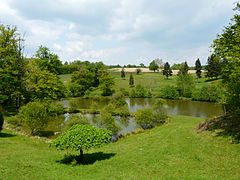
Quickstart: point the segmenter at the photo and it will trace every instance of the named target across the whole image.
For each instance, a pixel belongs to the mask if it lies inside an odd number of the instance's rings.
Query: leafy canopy
[[[108,143],[111,138],[112,132],[108,130],[94,127],[95,126],[88,125],[79,124],[72,126],[70,129],[60,136],[53,141],[50,146],[56,147],[58,150],[62,150],[67,149],[79,151],[80,150],[88,150],[91,148],[98,148],[102,146],[103,144]]]

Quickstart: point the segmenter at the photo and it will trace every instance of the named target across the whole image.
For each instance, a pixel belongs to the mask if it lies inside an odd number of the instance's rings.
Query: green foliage
[[[163,76],[164,75],[168,78],[170,76],[172,76],[172,71],[168,62],[167,61],[164,65],[164,68],[162,72],[163,72]]]
[[[223,79],[223,82],[226,88],[227,92],[227,98],[226,103],[227,111],[233,112],[234,111],[239,111],[240,103],[240,49],[239,45],[240,39],[240,17],[239,13],[240,9],[240,5],[238,2],[237,5],[235,9],[237,12],[232,19],[232,23],[231,23],[223,29],[223,32],[217,36],[217,37],[214,41],[212,46],[215,54],[223,59],[221,75]]]
[[[43,130],[46,126],[48,122],[48,115],[47,108],[45,105],[45,104],[37,102],[31,102],[24,106],[23,106],[20,108],[18,116],[20,116],[23,120],[23,121],[31,131],[31,135],[33,135],[37,133],[38,131]]]
[[[196,89],[193,91],[192,98],[193,100],[206,101],[214,102],[218,101],[222,98],[223,94],[223,91],[221,87],[216,85],[211,85],[209,86],[203,86],[202,88]]]
[[[82,150],[88,150],[91,148],[98,148],[102,146],[104,144],[108,143],[111,138],[112,131],[111,133],[111,131],[99,128],[89,125],[78,124],[73,126],[70,129],[60,136],[53,141],[50,146],[55,147],[59,150],[63,150],[68,149],[77,151]]]
[[[155,103],[154,103],[152,107],[154,111],[158,112],[159,113],[164,113],[164,107],[163,107],[165,103],[166,105],[166,101],[163,99],[158,98]]]
[[[3,113],[1,109],[0,110],[0,133],[1,131],[3,126],[4,120]]]
[[[141,126],[141,128],[146,129],[152,128],[158,125],[163,124],[166,120],[167,117],[166,114],[157,112],[155,111],[151,108],[145,108],[143,109],[138,109],[136,113],[135,114],[135,122]]]
[[[82,67],[79,71],[75,71],[72,75],[71,80],[72,84],[69,86],[69,90],[73,96],[84,96],[85,92],[92,86],[93,86],[94,78],[94,74],[86,68],[84,67]]]
[[[194,81],[192,76],[188,74],[180,74],[177,79],[177,85],[179,92],[180,96],[190,98],[195,87]]]
[[[71,128],[73,126],[77,124],[89,124],[88,119],[82,115],[80,114],[71,114],[69,118],[66,122],[64,122],[63,130],[64,132]]]
[[[121,72],[121,76],[124,80],[125,76],[125,73],[124,68],[122,68]]]
[[[41,70],[46,70],[50,72],[55,74],[59,74],[60,72],[60,70],[59,70],[62,65],[62,63],[59,59],[58,55],[50,52],[49,48],[48,48],[44,46],[40,46],[36,52],[35,57],[38,59],[35,59],[38,65]]]
[[[201,78],[201,73],[202,73],[201,69],[202,69],[201,63],[199,59],[200,58],[198,58],[195,63],[195,66],[196,74],[198,78]]]
[[[78,111],[79,107],[79,103],[77,99],[71,99],[67,102],[69,102],[69,112],[72,112],[73,113]]]
[[[188,74],[189,67],[186,61],[185,62],[181,64],[178,74],[179,75],[184,75]]]
[[[124,88],[120,87],[122,88],[119,88],[119,91],[125,96],[129,96],[129,91],[128,91]]]
[[[64,105],[62,103],[53,102],[49,103],[49,104],[47,108],[48,108],[48,111],[49,115],[55,115],[64,113]]]
[[[126,105],[127,105],[127,104],[124,98],[124,94],[120,92],[116,93],[112,96],[112,102],[117,106],[115,107],[120,107]]]
[[[6,122],[14,127],[14,128],[19,127],[23,125],[23,121],[21,117],[17,115],[16,115],[14,116],[13,116],[6,118]]]
[[[105,70],[103,71],[101,71],[100,74],[99,80],[100,84],[99,86],[102,91],[102,95],[104,96],[108,96],[113,94],[114,90],[112,89],[115,83],[112,74]]]
[[[99,126],[106,129],[111,131],[114,134],[112,135],[117,135],[118,131],[119,132],[120,129],[121,128],[116,125],[114,115],[113,117],[112,112],[113,110],[112,110],[105,108],[101,111],[100,116],[98,119],[98,126]]]
[[[155,73],[156,69],[157,71],[159,67],[155,61],[154,59],[150,64],[149,66],[149,70],[153,70]]]
[[[207,64],[205,68],[207,71],[206,77],[210,77],[211,78],[215,77],[216,78],[220,75],[221,71],[221,68],[222,64],[221,60],[219,56],[213,54],[213,56],[212,54],[209,58],[208,56]]]
[[[26,69],[25,68],[26,61],[23,57],[23,40],[20,36],[17,31],[17,27],[13,26],[8,26],[0,25],[0,102],[3,107],[9,105],[14,104],[16,108],[20,107],[22,100],[25,96],[25,90],[24,81]]]
[[[62,82],[56,74],[50,73],[50,72],[46,70],[42,70],[37,67],[34,61],[31,61],[28,65],[28,71],[27,76],[28,74],[28,78],[26,81],[26,87],[31,100],[56,100],[65,96],[65,87]]]
[[[139,84],[135,87],[135,88],[131,90],[130,95],[130,97],[135,98],[140,98],[151,97],[152,95],[150,90],[148,90],[143,86]]]
[[[169,99],[179,99],[179,95],[178,88],[174,86],[168,85],[160,89],[160,92],[158,93],[158,97]]]
[[[171,67],[171,69],[175,70],[179,70],[181,67],[183,63],[179,64],[173,64]]]
[[[134,85],[134,79],[132,73],[130,74],[129,83],[130,87],[133,87]]]

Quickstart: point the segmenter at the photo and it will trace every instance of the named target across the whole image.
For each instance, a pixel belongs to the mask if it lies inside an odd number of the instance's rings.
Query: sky
[[[193,65],[198,57],[203,65],[211,53],[210,45],[217,35],[222,32],[223,28],[229,24],[230,20],[233,15],[234,1],[228,0],[201,0],[197,1],[191,0],[98,0],[43,0],[39,1],[27,0],[0,0],[0,24],[17,26],[20,34],[24,36],[25,42],[25,57],[32,57],[40,45],[48,47],[50,51],[59,55],[60,60],[70,62],[74,60],[87,60],[92,62],[101,61],[108,65],[113,64],[134,64],[139,65],[141,62],[147,65],[154,59],[159,58],[171,64],[187,61],[189,65]]]

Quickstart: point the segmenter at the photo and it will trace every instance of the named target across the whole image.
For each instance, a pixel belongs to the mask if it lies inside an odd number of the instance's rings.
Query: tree
[[[140,74],[142,70],[139,68],[138,69],[137,67],[136,72],[138,76]]]
[[[217,78],[220,75],[221,71],[221,58],[218,56],[214,54],[212,54],[209,58],[208,56],[207,64],[205,68],[206,68],[207,72],[206,77],[213,78],[213,77]]]
[[[80,124],[78,124],[73,126],[67,131],[63,134],[54,140],[50,145],[50,146],[55,147],[59,150],[63,150],[68,149],[78,151],[80,151],[80,159],[83,160],[83,150],[88,150],[92,148],[98,148],[105,144],[109,142],[111,138],[112,132],[108,130],[94,127],[95,126]]]
[[[84,96],[85,92],[91,87],[93,86],[94,80],[94,73],[93,73],[84,66],[82,66],[79,71],[76,71],[72,74],[71,79],[71,83],[75,85],[72,86],[77,87],[78,91],[78,92],[74,93],[76,94],[76,93],[80,95],[80,96]],[[71,89],[70,90],[71,92]]]
[[[140,67],[145,68],[145,65],[142,63],[140,63]]]
[[[132,73],[130,74],[129,83],[130,87],[133,87],[134,85],[134,79]]]
[[[199,59],[200,58],[198,58],[195,63],[195,67],[196,73],[198,78],[201,78],[201,71],[202,73],[201,69],[202,69],[201,63]]]
[[[177,79],[177,86],[180,92],[180,94],[182,97],[186,97],[190,98],[195,87],[193,79],[191,75],[189,74],[180,74]]]
[[[50,72],[46,70],[42,70],[37,66],[35,61],[29,62],[27,71],[28,70],[27,74],[28,78],[26,80],[26,89],[28,93],[28,99],[31,100],[45,100],[47,99],[56,100],[60,98],[64,97],[64,95],[65,87],[62,82],[56,74],[50,73]]]
[[[100,84],[99,86],[102,91],[102,95],[104,96],[108,96],[113,94],[113,89],[112,89],[115,83],[113,78],[111,74],[106,70],[104,70],[100,72],[100,76],[99,80]]]
[[[183,63],[182,64],[179,70],[178,75],[185,74],[183,75],[188,74],[189,67],[186,61]]]
[[[59,59],[58,55],[50,52],[49,48],[48,48],[44,46],[40,46],[38,50],[36,52],[35,57],[37,58],[36,61],[37,61],[39,66],[42,70],[46,70],[50,71],[50,72],[55,74],[59,74],[59,70],[62,65],[61,61]]]
[[[124,80],[125,78],[125,73],[124,68],[122,68],[121,72],[121,76]]]
[[[31,131],[31,135],[33,135],[37,133],[38,131],[43,130],[46,126],[48,122],[48,116],[47,107],[45,104],[37,102],[31,102],[26,105],[21,107],[18,115],[23,121]]]
[[[0,25],[0,83],[0,102],[3,106],[13,104],[18,108],[21,104],[21,102],[25,95],[24,79],[25,77],[25,66],[26,62],[23,56],[23,52],[24,48],[23,44],[23,40],[20,36],[17,31],[17,26],[8,26]]]
[[[156,69],[157,71],[159,67],[156,63],[154,59],[150,64],[149,67],[149,69],[154,71],[155,73]]]
[[[229,25],[225,27],[222,33],[218,35],[216,39],[213,42],[212,48],[213,48],[215,54],[223,59],[221,74],[221,75],[223,79],[223,83],[226,88],[227,92],[227,96],[226,103],[227,111],[231,112],[235,112],[239,111],[240,103],[240,48],[239,44],[240,40],[240,15],[239,13],[240,9],[240,5],[238,2],[237,5],[235,9],[233,10],[237,11],[237,12],[231,20],[233,22],[229,24]]]
[[[156,64],[157,64],[160,69],[163,69],[164,65],[164,63],[162,59],[157,58],[157,59],[154,60]]]
[[[172,76],[172,71],[168,62],[167,61],[164,65],[163,74],[164,75],[167,77],[167,80],[169,76]]]

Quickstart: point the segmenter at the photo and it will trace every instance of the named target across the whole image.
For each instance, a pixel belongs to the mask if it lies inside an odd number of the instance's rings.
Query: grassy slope
[[[140,75],[136,75],[136,73],[133,73],[135,84],[135,85],[140,84],[148,88],[150,87],[152,91],[156,93],[158,89],[167,85],[171,85],[176,86],[177,82],[177,75],[174,75],[168,79],[160,73],[156,73],[158,72],[154,73],[141,73]],[[129,83],[129,79],[130,73],[126,73],[126,77],[125,80],[121,78],[120,72],[115,72],[113,71],[112,73],[114,77],[115,81],[115,85],[114,89],[118,92],[119,88],[124,88],[129,91],[130,90]],[[195,78],[197,83],[196,82],[196,86],[197,88],[207,84],[216,84],[220,83],[220,80],[218,80],[206,82],[207,78],[204,77],[199,80],[197,80],[195,74],[191,75]],[[68,84],[69,83],[71,78],[71,74],[68,74],[64,75],[60,75],[60,79],[66,84]]]
[[[106,154],[111,153],[116,154],[109,159],[101,160],[89,165],[79,165],[74,167],[64,164],[56,163],[57,160],[61,160],[65,152],[59,152],[48,148],[47,144],[21,136],[7,137],[0,137],[0,179],[80,179],[174,179],[214,179],[218,180],[223,179],[240,179],[239,166],[240,168],[240,144],[230,144],[226,139],[219,137],[214,137],[208,132],[197,134],[195,130],[196,125],[204,119],[181,116],[172,116],[173,118],[170,123],[148,131],[142,134],[134,135],[103,147],[103,148],[89,152],[89,153],[102,152]]]

